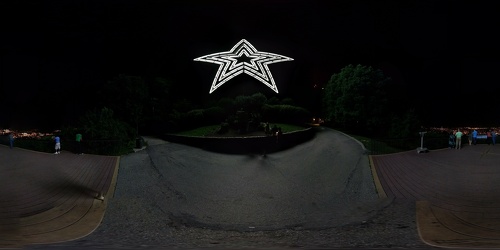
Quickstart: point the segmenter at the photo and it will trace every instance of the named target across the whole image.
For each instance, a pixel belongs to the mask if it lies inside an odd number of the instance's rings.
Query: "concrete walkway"
[[[371,156],[372,164],[376,168],[379,181],[379,189],[382,194],[397,199],[405,199],[417,202],[417,209],[416,214],[419,232],[423,241],[430,245],[439,247],[474,248],[500,248],[500,146],[480,144],[473,146],[464,146],[462,150],[450,149],[443,149],[419,154],[414,151],[388,155]]]
[[[62,248],[90,244],[103,235],[107,236],[100,244],[111,246],[128,238],[142,239],[140,244],[151,242],[150,235],[156,235],[155,240],[172,241],[170,227],[200,228],[213,229],[217,232],[255,232],[271,230],[318,230],[352,224],[361,224],[393,201],[408,201],[417,203],[415,215],[421,239],[430,246],[460,248],[500,248],[500,147],[487,145],[467,146],[460,150],[443,149],[419,154],[415,151],[387,155],[369,156],[358,142],[337,131],[323,128],[314,139],[287,150],[267,155],[226,155],[146,137],[149,146],[144,150],[121,157],[65,154],[56,155],[0,146],[0,248],[14,248],[34,244],[48,249],[56,245]],[[107,219],[103,220],[103,230],[96,234],[91,234],[100,224],[106,210]],[[100,190],[106,195],[103,201],[94,199]],[[50,243],[69,241],[64,245]],[[115,184],[117,191],[113,200]]]
[[[378,199],[365,150],[358,142],[343,134],[329,129],[320,131],[315,139],[287,150],[267,155],[225,155],[183,145],[145,138],[150,146],[145,150],[122,157],[128,159],[119,167],[126,173],[129,167],[136,168],[134,172],[118,178],[119,196],[147,195],[154,206],[160,208],[172,225],[242,231],[252,231],[286,229],[316,229],[327,228],[365,221],[389,203],[390,199]],[[73,240],[89,234],[100,222],[107,200],[99,207],[98,220],[91,220],[86,230],[74,223],[88,221],[85,217],[101,202],[94,199],[95,190],[106,190],[114,184],[100,179],[110,179],[119,159],[112,157],[66,154],[56,155],[39,153],[18,149],[10,150],[4,146],[2,156],[4,161],[13,163],[1,169],[5,176],[19,176],[17,181],[6,182],[3,190],[8,190],[23,180],[31,179],[37,183],[42,181],[52,189],[38,201],[40,208],[27,209],[24,215],[19,215],[18,205],[4,212],[14,219],[28,217],[27,213],[43,221],[52,221],[55,227],[45,227],[35,232],[29,231],[27,223],[15,223],[17,230],[5,229],[3,247],[27,244],[39,244]],[[22,207],[31,207],[35,194],[45,192],[45,185],[36,185],[24,190],[21,185],[12,192],[16,196],[29,195],[31,199],[11,199]],[[73,209],[81,213],[72,221],[57,220],[57,212],[72,213]],[[70,235],[57,231],[70,225],[79,226],[79,231],[67,230],[76,234]],[[121,219],[127,217],[123,212],[110,210],[106,213],[120,214]],[[63,199],[68,201],[65,212],[58,208],[64,204]],[[49,217],[44,209],[56,215]],[[135,190],[142,186],[150,188],[141,190]],[[58,193],[66,194],[59,199]],[[41,236],[45,232],[46,242]],[[18,169],[15,175],[11,169]],[[14,242],[8,241],[15,238]]]
[[[78,155],[64,151],[57,155],[37,152],[16,148],[11,149],[0,144],[0,248],[18,248],[28,244],[64,242],[86,236],[98,227],[104,215],[108,199],[113,196],[119,161],[119,157],[88,155]]]

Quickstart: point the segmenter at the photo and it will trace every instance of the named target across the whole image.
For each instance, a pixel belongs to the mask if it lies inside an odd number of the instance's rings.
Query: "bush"
[[[81,129],[77,129],[73,127],[66,127],[60,132],[69,143],[67,148],[75,152],[76,146],[75,141],[76,133],[80,132],[83,136],[82,143],[87,153],[107,155],[119,155],[129,153],[134,146],[135,138],[135,130],[128,124],[115,118],[112,110],[105,107],[100,110],[88,111],[80,120]]]
[[[41,152],[54,153],[55,151],[55,143],[53,140],[49,139],[27,139],[19,138],[14,141],[14,146],[17,147],[31,150]],[[63,141],[61,144],[63,145]]]
[[[224,134],[228,132],[229,132],[229,128],[230,128],[228,123],[221,123],[220,127],[217,131],[218,134]]]
[[[262,109],[263,117],[263,121],[267,121],[275,123],[278,122],[288,123],[295,124],[303,124],[309,121],[311,117],[311,113],[304,108],[290,105],[264,105]]]
[[[202,121],[203,125],[216,124],[221,122],[225,120],[226,114],[224,109],[220,107],[212,107],[205,109],[203,112],[204,120]]]

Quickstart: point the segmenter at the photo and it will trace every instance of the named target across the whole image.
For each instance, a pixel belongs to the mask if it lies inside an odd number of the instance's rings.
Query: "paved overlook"
[[[144,150],[119,157],[80,155],[63,152],[60,156],[0,146],[1,195],[0,204],[0,248],[51,249],[79,249],[83,247],[108,248],[166,247],[189,248],[209,247],[230,248],[308,247],[313,248],[390,248],[394,247],[407,248],[452,247],[461,248],[500,248],[500,227],[498,186],[500,147],[486,145],[466,146],[461,150],[444,149],[418,155],[415,150],[391,155],[369,156],[360,143],[344,134],[327,128],[321,128],[313,139],[289,149],[266,155],[240,155],[215,153],[184,145],[148,138],[149,146]],[[104,200],[95,199],[100,191],[104,194]]]
[[[266,155],[228,155],[210,152],[177,144],[166,144],[148,148],[147,153],[151,159],[151,167],[158,171],[158,182],[167,187],[168,195],[160,205],[171,212],[173,217],[181,219],[189,224],[213,228],[244,230],[263,230],[298,227],[303,228],[320,228],[340,225],[354,221],[361,221],[383,204],[378,198],[369,167],[368,158],[360,144],[345,135],[325,129],[313,140],[302,144],[288,150]]]

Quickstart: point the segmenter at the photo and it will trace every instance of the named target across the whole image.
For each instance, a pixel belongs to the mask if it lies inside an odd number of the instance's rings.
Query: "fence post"
[[[417,153],[426,152],[427,152],[427,148],[424,148],[423,145],[423,141],[424,135],[428,132],[419,132],[419,133],[421,137],[421,145],[418,149],[417,147]]]

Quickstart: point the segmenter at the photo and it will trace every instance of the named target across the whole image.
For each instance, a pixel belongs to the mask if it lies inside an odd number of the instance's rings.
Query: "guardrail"
[[[392,153],[400,151],[415,150],[421,145],[420,137],[412,137],[410,138],[372,138],[366,146],[372,155]],[[448,143],[449,137],[448,135],[441,135],[439,136],[424,136],[423,142],[423,146],[429,150],[433,150],[445,148],[449,147]],[[462,139],[462,146],[468,146],[468,136],[464,136]],[[486,139],[481,139],[476,143],[486,143]]]

